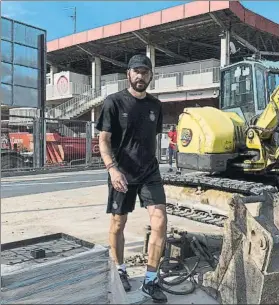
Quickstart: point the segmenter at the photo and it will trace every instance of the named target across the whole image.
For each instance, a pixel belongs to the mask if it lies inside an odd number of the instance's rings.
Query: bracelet
[[[107,171],[110,171],[108,170],[115,166],[116,165],[112,162],[113,163],[109,163],[106,167]]]

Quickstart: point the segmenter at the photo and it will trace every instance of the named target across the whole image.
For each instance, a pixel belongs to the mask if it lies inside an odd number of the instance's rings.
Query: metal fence
[[[169,155],[168,148],[169,145],[167,132],[163,132],[163,133],[157,135],[157,153],[156,151],[157,158],[159,163],[168,163],[169,159]]]
[[[41,119],[29,117],[10,116],[7,118],[2,118],[1,139],[1,170],[4,171],[34,169],[56,167],[91,166],[102,167],[102,162],[99,150],[98,138],[92,138],[93,122],[69,120],[56,120],[47,118]]]
[[[99,149],[98,140],[98,136],[93,137],[94,122],[75,120],[62,120],[46,118],[43,119],[23,116],[10,115],[6,117],[2,117],[1,128],[1,171],[28,170],[47,168],[59,168],[83,166],[94,167],[100,168],[104,166]],[[167,132],[157,135],[157,156],[159,163],[168,163],[168,143]]]
[[[8,170],[12,168],[22,169],[26,168],[30,168],[34,163],[34,145],[36,140],[33,136],[34,132],[34,118],[28,118],[30,119],[18,117],[7,118],[3,117],[1,121],[1,170],[3,171]]]

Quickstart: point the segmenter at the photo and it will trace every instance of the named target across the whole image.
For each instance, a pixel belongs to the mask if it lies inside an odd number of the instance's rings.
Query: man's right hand
[[[110,168],[109,172],[111,179],[112,184],[115,189],[120,192],[126,193],[128,189],[127,184],[128,186],[128,183],[125,177],[116,167],[111,167],[113,168]]]

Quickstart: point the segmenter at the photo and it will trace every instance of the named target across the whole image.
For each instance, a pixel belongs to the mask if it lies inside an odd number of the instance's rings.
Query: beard
[[[135,91],[140,93],[146,91],[146,90],[149,85],[151,81],[151,80],[147,83],[142,80],[132,82],[130,76],[129,77],[129,81],[131,86]]]

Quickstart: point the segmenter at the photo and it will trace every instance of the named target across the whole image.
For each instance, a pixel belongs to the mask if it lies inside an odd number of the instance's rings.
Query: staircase
[[[52,119],[72,119],[82,115],[92,108],[97,106],[101,104],[107,95],[100,91],[96,92],[95,90],[91,89],[78,96],[71,99],[64,103],[53,108],[46,112],[45,117]]]

